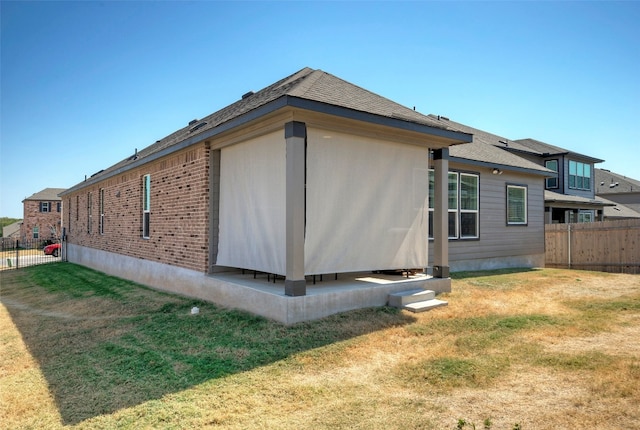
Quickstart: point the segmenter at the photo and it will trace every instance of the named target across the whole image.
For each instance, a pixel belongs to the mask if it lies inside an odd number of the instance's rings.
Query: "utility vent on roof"
[[[250,91],[242,95],[242,99],[245,99],[249,97],[255,93],[252,91]]]
[[[190,126],[197,123],[198,121],[198,119],[194,119],[192,120],[187,124]]]
[[[505,146],[509,146],[509,145],[508,141],[499,140],[499,143],[501,143],[505,145]]]
[[[200,123],[199,123],[189,129],[189,132],[192,133],[199,129],[203,127],[208,123],[206,122],[202,122]]]
[[[449,118],[444,116],[438,115],[437,118],[438,120],[442,120],[449,121]]]

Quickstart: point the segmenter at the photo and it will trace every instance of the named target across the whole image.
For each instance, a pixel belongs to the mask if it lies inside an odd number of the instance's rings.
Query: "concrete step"
[[[427,300],[418,302],[411,303],[404,306],[403,308],[416,313],[420,312],[424,312],[435,308],[448,305],[448,302],[442,300],[436,299]]]
[[[408,304],[430,300],[435,298],[435,292],[431,290],[417,289],[412,290],[402,291],[398,292],[389,294],[388,300],[389,306],[396,307],[400,308]]]

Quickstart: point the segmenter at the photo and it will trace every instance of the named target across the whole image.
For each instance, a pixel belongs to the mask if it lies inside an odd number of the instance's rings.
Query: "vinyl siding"
[[[475,168],[480,175],[480,239],[458,239],[449,241],[449,258],[450,266],[455,269],[456,261],[501,259],[509,257],[534,255],[544,253],[544,178],[540,176],[506,172],[501,175],[493,175],[490,168]],[[527,187],[527,226],[507,226],[506,221],[506,184],[522,185]],[[451,163],[450,170],[469,171],[469,166]],[[430,243],[431,250],[434,245]]]

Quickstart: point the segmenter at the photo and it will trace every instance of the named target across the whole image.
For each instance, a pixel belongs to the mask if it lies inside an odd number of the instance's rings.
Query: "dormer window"
[[[586,190],[591,190],[591,165],[589,164],[579,162],[571,160],[569,162],[569,189]]]

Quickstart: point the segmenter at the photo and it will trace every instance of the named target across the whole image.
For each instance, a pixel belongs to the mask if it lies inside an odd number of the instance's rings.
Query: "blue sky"
[[[239,99],[247,91],[260,89],[306,66],[325,71],[426,114],[432,113],[512,139],[529,137],[607,161],[597,166],[640,180],[640,2],[173,2],[1,2],[0,216],[22,217],[22,199],[47,187],[68,188],[176,130]]]

